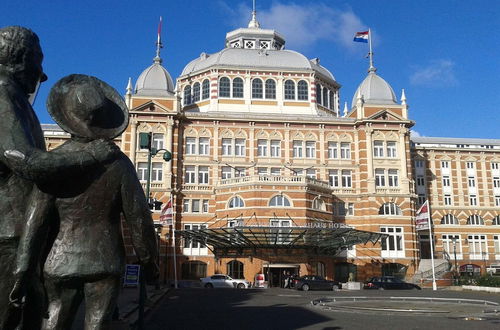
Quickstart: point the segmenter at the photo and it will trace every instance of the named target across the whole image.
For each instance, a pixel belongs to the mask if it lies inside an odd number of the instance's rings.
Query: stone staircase
[[[411,281],[412,282],[417,284],[427,282],[432,282],[432,263],[431,259],[421,259],[419,265],[418,269]],[[450,277],[450,272],[452,265],[448,258],[434,258],[434,268],[436,280],[444,279],[448,280]]]

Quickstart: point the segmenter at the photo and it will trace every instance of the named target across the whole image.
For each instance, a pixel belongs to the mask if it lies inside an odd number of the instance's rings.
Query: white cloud
[[[415,68],[415,72],[410,76],[410,83],[414,85],[424,85],[432,87],[443,87],[454,86],[458,84],[458,81],[455,74],[454,69],[455,64],[453,61],[446,59],[440,59],[438,60],[432,60],[428,65],[424,66],[420,66]]]
[[[410,133],[411,137],[421,137],[421,135],[418,131],[412,130],[410,130]]]
[[[257,9],[257,19],[260,23],[262,28],[273,29],[283,34],[285,38],[287,48],[292,49],[304,49],[320,41],[328,41],[337,43],[342,46],[351,49],[357,45],[352,40],[354,36],[355,32],[362,31],[367,29],[358,16],[349,9],[341,10],[322,3],[309,4],[289,3],[285,4],[278,1],[274,1],[269,8],[262,10]],[[235,27],[246,27],[251,18],[251,8],[244,4],[240,4],[237,8],[232,8],[224,2],[220,1],[220,5],[223,10],[227,11],[230,16]]]

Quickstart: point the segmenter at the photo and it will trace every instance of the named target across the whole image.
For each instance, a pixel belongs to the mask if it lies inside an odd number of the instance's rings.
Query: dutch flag
[[[361,42],[368,43],[369,33],[369,31],[365,31],[361,32],[358,32],[356,33],[354,38],[353,41],[357,42]]]

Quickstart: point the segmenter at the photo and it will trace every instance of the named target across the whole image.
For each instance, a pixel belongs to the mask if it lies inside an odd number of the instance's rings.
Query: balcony
[[[228,186],[233,185],[252,184],[256,183],[263,184],[296,185],[294,184],[303,185],[312,185],[321,188],[331,190],[331,188],[327,182],[322,181],[304,176],[291,176],[269,175],[254,175],[250,176],[246,176],[230,178],[226,179],[222,179],[218,181],[217,186]]]

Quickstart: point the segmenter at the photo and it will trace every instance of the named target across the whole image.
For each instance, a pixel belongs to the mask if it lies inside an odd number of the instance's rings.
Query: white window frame
[[[234,155],[238,157],[245,157],[246,155],[246,139],[238,138],[234,140]]]
[[[397,158],[397,142],[393,141],[387,141],[386,144],[386,153],[388,158]]]
[[[316,141],[306,141],[305,144],[305,157],[308,158],[316,158]]]
[[[139,162],[137,165],[137,174],[140,181],[147,181],[148,173],[148,163],[146,162]]]
[[[340,181],[339,170],[330,169],[328,173],[329,179],[329,185],[332,187],[340,187]]]
[[[184,239],[183,250],[183,254],[186,255],[191,256],[195,256],[208,255],[208,247],[204,244],[196,241],[196,242],[190,240]],[[185,223],[187,224],[183,224],[184,231],[185,230],[195,229],[202,228],[207,228],[207,225],[198,223]]]
[[[273,157],[277,158],[281,157],[281,141],[279,140],[271,140],[270,143],[270,156]]]
[[[200,137],[198,143],[198,154],[201,155],[209,155],[210,153],[210,138],[208,137]]]
[[[328,141],[328,159],[338,159],[338,143],[334,141]]]
[[[384,141],[380,140],[375,140],[373,143],[373,157],[378,158],[383,158],[384,156]]]
[[[293,146],[293,158],[303,158],[304,153],[303,152],[304,145],[303,147],[304,141],[300,140],[293,140],[292,144]]]
[[[257,142],[257,156],[260,157],[267,157],[268,155],[268,140],[262,139],[258,139]]]
[[[352,188],[352,171],[350,170],[342,170],[341,174],[342,176],[342,187],[345,188]]]
[[[461,260],[463,259],[461,235],[455,234],[444,234],[441,236],[442,240],[443,250],[447,252],[450,258],[450,260],[454,260],[455,255],[454,254],[454,249],[453,238],[457,239],[456,240],[455,246],[456,258],[457,260]]]
[[[162,182],[163,180],[163,163],[159,162],[153,162],[152,165],[152,174],[151,181],[154,182]]]
[[[196,138],[194,137],[186,137],[186,145],[185,149],[186,151],[186,155],[195,155],[196,153]]]
[[[403,227],[391,226],[380,226],[380,232],[389,235],[389,236],[381,240],[381,257],[386,258],[401,258],[405,257],[405,250],[404,229]]]
[[[233,154],[233,139],[229,138],[222,138],[221,142],[222,148],[222,156],[232,156]]]
[[[351,143],[349,142],[341,142],[340,145],[340,153],[341,159],[351,159]]]
[[[488,251],[487,236],[483,234],[469,234],[467,237],[468,241],[469,251],[469,260],[488,260],[489,258]]]

